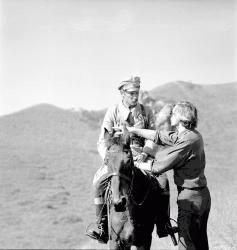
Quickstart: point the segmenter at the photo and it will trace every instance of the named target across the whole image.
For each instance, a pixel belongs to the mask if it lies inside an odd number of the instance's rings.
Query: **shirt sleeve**
[[[150,140],[146,140],[145,143],[144,148],[143,146],[143,151],[149,155],[153,156],[154,158],[155,156],[158,148],[157,146],[154,142]],[[147,122],[148,124],[147,129],[150,129],[155,130],[155,119],[154,115],[152,111],[149,107],[146,107],[147,115]]]
[[[177,143],[178,139],[178,135],[177,132],[171,131],[164,131],[166,130],[158,131],[157,129],[156,135],[154,141],[157,145],[170,146],[171,146]]]
[[[154,130],[156,129],[155,122],[155,118],[152,110],[148,107],[147,108],[147,113],[148,125],[147,129],[151,129]]]
[[[103,160],[104,160],[106,152],[107,147],[106,146],[106,141],[104,137],[105,133],[105,128],[111,135],[113,131],[114,122],[113,115],[115,111],[114,107],[111,108],[109,108],[106,113],[101,127],[101,130],[97,144],[97,148],[100,155],[102,159]]]
[[[156,174],[160,174],[165,172],[171,169],[177,168],[183,165],[185,162],[190,151],[191,147],[189,142],[181,141],[169,146],[161,151],[158,152],[156,156],[157,160],[156,161],[153,165],[153,172]]]

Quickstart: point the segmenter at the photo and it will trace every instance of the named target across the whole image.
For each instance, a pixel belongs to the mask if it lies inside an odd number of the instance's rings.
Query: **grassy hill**
[[[101,161],[97,153],[96,144],[104,111],[90,111],[82,110],[78,112],[66,110],[47,104],[42,104],[0,118],[0,205],[1,209],[0,220],[1,232],[0,247],[6,249],[29,248],[46,249],[73,249],[101,247],[104,245],[88,245],[88,239],[83,235],[87,225],[94,220],[93,198],[91,185],[93,176]],[[211,249],[230,249],[236,245],[237,217],[235,213],[237,205],[236,183],[237,171],[235,167],[236,158],[236,123],[237,119],[236,104],[236,83],[213,85],[200,85],[183,82],[173,82],[156,88],[149,92],[150,96],[156,100],[172,101],[183,100],[190,100],[198,107],[200,116],[199,127],[204,137],[207,157],[207,167],[206,172],[212,197],[212,208],[208,230]],[[175,249],[171,244],[169,239],[153,241],[153,249]],[[172,182],[172,174],[169,174],[172,187],[172,217],[176,215],[176,197],[175,188]]]
[[[78,113],[66,111],[50,105],[39,105],[11,115],[0,117],[0,157],[1,161],[0,172],[0,193],[1,215],[0,226],[5,229],[1,232],[0,244],[1,248],[39,248],[75,248],[85,240],[83,233],[88,222],[88,218],[92,217],[91,197],[91,185],[93,174],[100,163],[96,148],[96,142],[99,131],[99,126],[95,127],[90,124],[85,115]]]

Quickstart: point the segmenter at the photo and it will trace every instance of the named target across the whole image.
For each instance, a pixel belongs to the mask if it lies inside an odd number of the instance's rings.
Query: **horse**
[[[105,162],[108,168],[110,179],[105,196],[107,205],[108,217],[109,245],[109,249],[124,250],[128,250],[132,247],[138,250],[150,250],[152,239],[152,235],[158,208],[159,210],[159,195],[161,192],[156,178],[149,173],[145,172],[134,165],[133,158],[130,146],[130,138],[128,132],[119,137],[111,137],[106,139],[107,149],[105,160]]]

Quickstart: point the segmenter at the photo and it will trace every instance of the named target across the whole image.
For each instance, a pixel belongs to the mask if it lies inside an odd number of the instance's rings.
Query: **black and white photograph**
[[[0,0],[0,249],[75,249],[146,250],[237,250],[237,166],[237,0]]]

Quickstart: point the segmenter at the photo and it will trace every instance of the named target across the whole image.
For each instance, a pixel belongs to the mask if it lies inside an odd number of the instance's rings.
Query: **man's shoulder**
[[[192,144],[196,142],[202,141],[202,137],[200,133],[198,131],[192,130],[188,130],[186,131],[180,135],[179,136],[179,141],[181,141],[187,144]]]
[[[117,111],[119,104],[113,104],[115,105],[111,105],[110,108],[109,106],[106,112],[107,113],[115,113]]]

